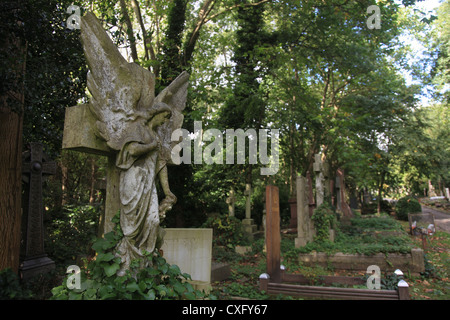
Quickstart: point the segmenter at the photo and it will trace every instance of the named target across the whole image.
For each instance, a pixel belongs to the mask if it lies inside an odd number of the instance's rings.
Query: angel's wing
[[[184,117],[182,112],[185,107],[187,96],[187,91],[189,75],[185,70],[167,87],[155,98],[155,106],[161,103],[169,105],[172,114],[169,121],[158,128],[158,134],[162,143],[162,149],[159,155],[168,163],[173,163],[171,157],[171,151],[175,144],[180,142],[171,140],[172,133],[176,130],[181,128]]]
[[[125,142],[132,140],[140,141],[141,130],[137,129],[135,122],[141,117],[145,118],[145,115],[154,103],[154,89],[155,83],[154,74],[134,63],[128,63],[122,56],[102,26],[100,22],[93,13],[87,12],[81,19],[81,37],[85,54],[90,71],[87,78],[87,85],[92,97],[89,107],[97,119],[97,134],[104,139],[110,148],[114,150],[120,150]]]

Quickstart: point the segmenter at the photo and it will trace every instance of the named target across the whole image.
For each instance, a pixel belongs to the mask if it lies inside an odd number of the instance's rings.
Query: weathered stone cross
[[[36,274],[42,273],[53,269],[55,266],[54,262],[48,258],[44,250],[43,208],[42,189],[43,175],[51,175],[56,173],[56,163],[52,161],[48,161],[43,152],[42,144],[38,143],[30,143],[30,150],[25,152],[23,156],[22,179],[28,184],[28,188],[25,188],[24,211],[22,226],[21,261],[20,271],[23,279],[29,278]]]
[[[82,152],[106,156],[108,159],[106,182],[107,182],[106,191],[105,213],[101,220],[101,227],[103,227],[103,233],[107,233],[113,230],[114,226],[111,220],[120,209],[119,186],[120,169],[115,166],[116,156],[103,140],[95,135],[95,127],[96,119],[90,110],[89,104],[84,104],[66,108],[63,141],[62,148]]]

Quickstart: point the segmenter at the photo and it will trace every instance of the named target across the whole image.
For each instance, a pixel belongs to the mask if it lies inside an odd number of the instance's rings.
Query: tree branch
[[[130,46],[132,58],[134,62],[138,61],[138,58],[136,46],[136,42],[134,36],[133,29],[130,17],[129,18],[128,10],[126,4],[124,0],[120,0],[120,5],[123,17],[124,17],[125,23],[127,26],[127,34],[130,42]]]

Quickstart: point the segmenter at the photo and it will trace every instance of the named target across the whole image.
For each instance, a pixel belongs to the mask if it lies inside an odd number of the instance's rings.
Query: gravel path
[[[440,211],[424,206],[422,206],[422,212],[425,213],[432,213],[434,216],[437,230],[440,231],[444,231],[448,233],[450,233],[450,214]]]

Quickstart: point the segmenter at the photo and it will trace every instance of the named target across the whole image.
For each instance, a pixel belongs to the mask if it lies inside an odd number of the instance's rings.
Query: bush
[[[9,267],[5,269],[0,271],[0,300],[23,299],[29,299],[32,297],[31,292],[27,290],[22,288],[18,275],[13,272]]]
[[[313,216],[310,218],[314,221],[314,225],[316,232],[314,239],[315,242],[321,242],[329,240],[329,229],[331,228],[335,229],[337,220],[336,215],[334,211],[328,202],[325,202],[318,207],[318,208],[314,210]]]
[[[140,269],[141,261],[136,260],[131,263],[131,267],[122,277],[116,274],[120,267],[120,258],[115,256],[114,251],[123,234],[118,226],[115,231],[105,234],[104,238],[98,239],[92,247],[97,251],[96,258],[89,263],[87,268],[80,270],[80,289],[72,289],[67,286],[67,282],[72,275],[68,275],[61,285],[52,289],[52,300],[97,300],[114,299],[139,300],[174,299],[195,299],[204,297],[204,293],[196,289],[186,280],[191,280],[190,275],[181,272],[178,266],[168,264],[156,249],[154,253],[148,253],[145,258],[151,261],[150,266]],[[116,226],[120,225],[116,216]]]
[[[409,196],[405,196],[398,201],[396,205],[396,213],[397,217],[399,220],[408,221],[408,213],[415,213],[422,212],[422,209],[420,204],[418,200],[413,197]]]
[[[246,245],[248,241],[244,234],[240,220],[234,217],[231,217],[227,215],[221,215],[208,218],[208,220],[201,226],[204,228],[212,228],[214,237],[213,242],[213,246],[218,246],[233,247],[237,245]]]

